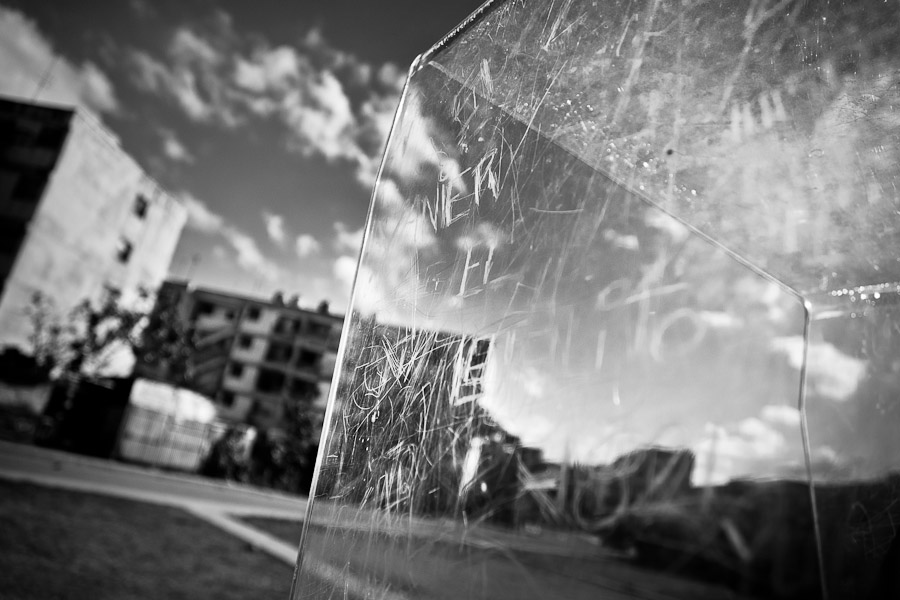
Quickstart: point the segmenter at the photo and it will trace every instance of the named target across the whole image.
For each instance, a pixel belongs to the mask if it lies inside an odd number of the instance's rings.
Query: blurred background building
[[[141,288],[153,290],[164,280],[188,213],[181,203],[162,189],[119,145],[117,138],[86,111],[19,102],[0,98],[0,346],[17,346],[28,349],[32,326],[25,313],[36,292],[52,299],[59,314],[65,314],[81,301],[98,299],[107,287],[119,289],[125,302]]]
[[[285,300],[280,293],[267,301],[213,290],[192,288],[185,281],[167,281],[161,286],[148,330],[154,331],[155,320],[181,320],[176,329],[185,329],[192,341],[186,367],[190,374],[183,383],[188,387],[215,400],[219,406],[219,416],[230,421],[248,423],[263,429],[281,427],[286,410],[298,403],[323,413],[334,369],[343,320],[342,316],[329,313],[324,301],[316,311],[299,308],[296,297]],[[175,366],[153,355],[139,358],[136,370],[137,376],[181,385]]]

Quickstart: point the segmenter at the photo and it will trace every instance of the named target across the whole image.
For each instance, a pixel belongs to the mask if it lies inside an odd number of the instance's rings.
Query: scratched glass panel
[[[900,133],[900,5],[872,0],[849,3],[760,0],[752,3],[566,0],[493,2],[414,65],[377,183],[330,403],[293,598],[900,598],[900,548],[893,525],[899,518],[900,343],[897,176]]]

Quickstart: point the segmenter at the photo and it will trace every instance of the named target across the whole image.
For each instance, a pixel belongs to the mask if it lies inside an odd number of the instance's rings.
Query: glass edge
[[[343,321],[340,341],[335,360],[335,369],[332,376],[317,454],[298,546],[298,552],[291,584],[289,598],[293,599],[298,591],[298,582],[303,562],[303,550],[314,505],[314,500],[323,461],[323,456],[330,438],[330,424],[333,416],[335,403],[347,348],[354,306],[358,289],[357,284],[362,259],[365,254],[369,239],[375,204],[387,157],[387,153],[393,139],[408,96],[411,78],[418,69],[423,60],[424,55],[418,55],[410,66],[391,125],[385,144],[375,182],[370,198],[369,206],[363,230],[363,237],[358,256],[348,307]]]
[[[509,0],[487,0],[429,49],[419,57],[422,60],[416,62],[424,64],[432,59],[434,55],[444,49],[458,37],[471,27],[496,5],[498,5]]]

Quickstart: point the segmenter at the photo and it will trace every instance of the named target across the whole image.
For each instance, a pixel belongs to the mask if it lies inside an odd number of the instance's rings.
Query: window
[[[228,408],[233,406],[235,401],[235,396],[233,392],[227,391],[223,391],[220,395],[220,402],[224,407]]]
[[[235,317],[235,311],[230,309],[225,311],[225,315],[224,313],[225,319],[230,321],[234,319]]]
[[[267,369],[261,369],[258,375],[256,389],[261,392],[268,393],[280,393],[284,387],[286,378],[283,372]]]
[[[259,319],[261,315],[260,308],[255,306],[248,309],[247,316],[248,320],[255,321]]]
[[[238,378],[242,377],[244,372],[244,365],[240,363],[231,363],[229,367],[229,374],[231,377]]]
[[[308,331],[310,335],[318,337],[327,337],[331,331],[331,327],[329,323],[315,322],[310,322]]]
[[[207,315],[212,314],[214,308],[212,304],[208,302],[201,302],[197,304],[197,315]]]
[[[305,349],[301,349],[299,353],[295,364],[298,368],[305,369],[314,369],[316,368],[321,357],[320,353]]]
[[[298,329],[297,321],[285,316],[281,316],[275,324],[274,331],[277,334],[288,334],[295,333]]]
[[[133,211],[136,216],[140,219],[145,219],[149,205],[149,202],[145,196],[141,194],[138,194],[135,200]]]
[[[270,344],[270,345],[265,357],[265,360],[269,362],[284,363],[290,360],[292,349],[290,344],[274,342]]]
[[[116,248],[116,256],[118,261],[122,263],[127,263],[131,256],[133,249],[133,244],[125,238],[120,238]]]
[[[253,342],[253,338],[248,335],[241,335],[238,340],[238,347],[242,349],[247,349],[251,347]]]

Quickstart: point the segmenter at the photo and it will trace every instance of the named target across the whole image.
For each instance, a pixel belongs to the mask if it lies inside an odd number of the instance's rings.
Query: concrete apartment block
[[[107,285],[120,288],[126,301],[141,287],[153,290],[162,284],[187,217],[186,209],[154,181],[120,147],[116,138],[89,114],[78,109],[64,109],[0,99],[0,299],[0,346],[14,345],[29,349],[28,338],[32,327],[24,312],[36,291],[52,299],[59,314],[64,315],[83,299],[97,299]]]
[[[189,360],[192,377],[190,385],[194,390],[216,400],[221,418],[234,422],[244,422],[263,428],[278,428],[283,424],[284,411],[290,402],[300,402],[324,410],[335,365],[343,318],[323,310],[300,309],[294,299],[286,301],[278,295],[270,300],[246,297],[225,292],[191,287],[183,281],[166,281],[161,288],[160,299],[168,306],[178,306],[177,313],[194,337],[195,347]],[[167,365],[140,359],[135,370],[140,376],[161,381],[169,381]]]

